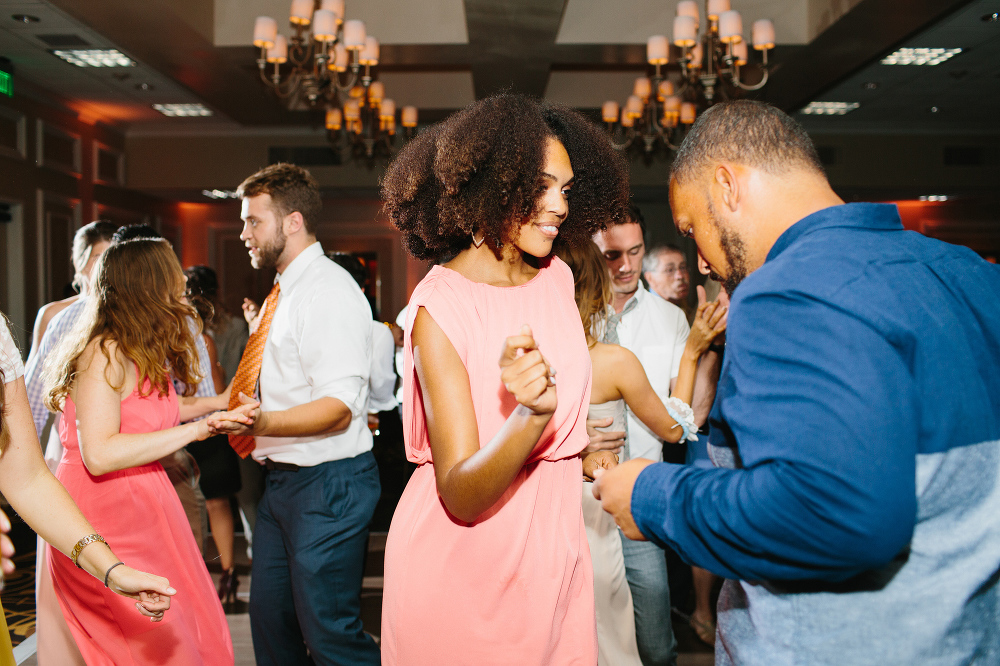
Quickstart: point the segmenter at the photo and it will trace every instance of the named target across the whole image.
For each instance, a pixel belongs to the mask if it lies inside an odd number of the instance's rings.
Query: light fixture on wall
[[[652,155],[660,146],[676,151],[679,135],[694,122],[699,109],[710,106],[719,98],[728,99],[763,87],[768,82],[768,51],[775,47],[775,29],[769,18],[754,21],[751,34],[753,49],[761,52],[761,61],[753,68],[761,71],[755,84],[746,82],[743,75],[750,62],[749,47],[743,36],[742,16],[731,8],[730,0],[705,0],[706,27],[699,35],[700,14],[697,0],[683,0],[677,4],[677,14],[674,19],[672,41],[663,35],[654,35],[647,40],[647,60],[655,69],[653,77],[641,77],[635,81],[633,93],[622,107],[616,101],[606,101],[602,107],[602,119],[607,123],[614,145],[623,151],[640,144],[647,155]],[[660,69],[670,63],[671,41],[678,54],[676,61],[680,75],[675,84]]]
[[[376,38],[367,34],[364,22],[359,20],[345,20],[345,0],[292,0],[289,22],[295,33],[290,40],[277,33],[277,21],[267,16],[256,17],[253,42],[261,51],[257,61],[262,81],[291,106],[297,98],[314,107],[325,107],[328,136],[334,148],[351,147],[352,153],[371,158],[382,150],[390,152],[396,131],[396,112],[393,100],[385,98],[384,85],[373,78],[372,69],[379,64],[380,44]],[[416,107],[405,107],[400,119],[409,136],[416,125]],[[265,72],[269,64],[274,66],[270,76]]]

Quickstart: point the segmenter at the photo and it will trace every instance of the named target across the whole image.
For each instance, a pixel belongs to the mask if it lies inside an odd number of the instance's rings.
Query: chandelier
[[[748,66],[749,50],[743,35],[742,16],[730,7],[730,0],[705,0],[707,24],[699,37],[700,12],[697,0],[683,0],[677,4],[677,14],[673,21],[673,45],[679,49],[678,66],[681,74],[676,84],[660,71],[670,60],[670,40],[664,35],[654,35],[647,40],[647,62],[655,68],[653,76],[636,78],[632,94],[623,106],[614,101],[606,101],[602,107],[602,116],[616,148],[623,151],[641,145],[644,153],[649,157],[661,146],[677,151],[678,138],[695,120],[699,109],[711,106],[718,96],[727,99],[764,87],[768,80],[768,51],[775,46],[774,24],[766,18],[755,21],[752,28],[753,49],[761,52],[761,61],[756,67],[760,72],[758,82],[750,84],[743,80],[743,68]]]
[[[390,153],[396,131],[396,109],[394,101],[385,97],[384,85],[372,77],[372,69],[379,63],[380,45],[376,38],[367,34],[364,22],[359,20],[345,20],[345,0],[292,0],[289,19],[294,35],[289,39],[277,32],[277,22],[271,17],[257,16],[252,43],[261,50],[257,62],[262,82],[290,106],[303,101],[310,107],[326,108],[325,123],[331,145],[336,149],[351,147],[352,154],[373,157],[382,147]],[[402,107],[401,123],[410,137],[417,124],[417,108]],[[267,65],[274,65],[271,74],[267,73]]]
[[[327,110],[325,123],[329,142],[335,150],[349,149],[354,157],[363,156],[370,159],[378,154],[391,155],[396,131],[396,106],[394,100],[385,97],[384,84],[366,77],[361,84],[354,87],[349,91],[349,97],[340,108],[332,107]],[[400,119],[407,139],[412,138],[418,123],[418,109],[413,106],[403,106],[400,113]]]

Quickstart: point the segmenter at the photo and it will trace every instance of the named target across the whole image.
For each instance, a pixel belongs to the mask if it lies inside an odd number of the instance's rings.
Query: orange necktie
[[[257,328],[249,338],[234,378],[229,405],[230,411],[242,405],[239,398],[240,391],[248,396],[253,397],[257,384],[261,368],[263,352],[272,318],[275,311],[280,289],[279,283],[276,282],[264,303],[261,319]],[[229,442],[232,447],[242,458],[246,458],[255,448],[255,438],[251,435],[229,435]]]

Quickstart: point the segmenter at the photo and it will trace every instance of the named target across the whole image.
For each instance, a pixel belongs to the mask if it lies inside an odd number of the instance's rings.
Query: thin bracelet
[[[95,542],[102,542],[107,545],[106,540],[100,535],[95,533],[85,536],[77,542],[72,551],[70,557],[72,561],[78,568],[82,568],[78,562],[78,558],[84,548],[88,545]]]
[[[110,566],[107,570],[104,579],[104,584],[105,588],[108,588],[109,576],[112,570],[118,566],[125,563],[119,560],[118,562]]]

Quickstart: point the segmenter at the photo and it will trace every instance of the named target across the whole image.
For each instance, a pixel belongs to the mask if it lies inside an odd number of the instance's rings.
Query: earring
[[[472,237],[472,241],[473,243],[477,248],[481,246],[485,240],[485,234],[483,234],[481,238],[477,239],[473,233]]]

